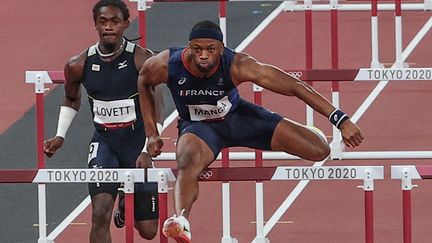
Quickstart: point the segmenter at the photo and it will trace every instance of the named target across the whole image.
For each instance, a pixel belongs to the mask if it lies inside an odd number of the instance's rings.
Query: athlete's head
[[[193,64],[197,67],[199,71],[203,73],[207,73],[213,70],[213,69],[218,63],[223,52],[223,36],[222,32],[220,28],[216,23],[206,20],[198,23],[194,25],[190,33],[189,38],[189,46]]]
[[[95,27],[99,34],[100,39],[100,43],[103,47],[109,51],[113,51],[116,47],[122,41],[123,35],[124,30],[129,26],[129,20],[130,14],[126,4],[120,0],[101,0],[95,4],[93,8],[93,16]]]

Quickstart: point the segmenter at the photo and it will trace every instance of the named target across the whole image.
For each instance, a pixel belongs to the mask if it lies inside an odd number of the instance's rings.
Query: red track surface
[[[22,102],[0,107],[0,114],[18,113],[16,118],[0,119],[0,128],[6,128],[34,102],[32,86],[22,84],[24,70],[60,70],[67,57],[77,53],[95,39],[88,10],[92,4],[87,1],[68,1],[59,3],[50,1],[38,1],[38,5],[47,6],[51,9],[68,9],[68,12],[59,10],[55,19],[48,19],[43,26],[22,19],[14,21],[8,28],[18,28],[19,24],[27,22],[28,28],[19,36],[1,36],[13,43],[13,39],[36,38],[41,35],[53,35],[42,42],[35,40],[33,48],[16,45],[6,49],[12,59],[4,62],[13,75],[14,85],[8,85],[10,96],[1,95],[0,101],[4,104],[18,95]],[[331,243],[364,242],[363,190],[355,188],[363,182],[342,182],[330,181],[310,183],[268,236],[271,242]],[[396,150],[430,150],[432,132],[430,128],[432,108],[429,104],[432,85],[427,82],[398,82],[389,84],[363,117],[358,122],[367,137],[359,151]],[[245,51],[265,62],[274,64],[284,69],[304,67],[304,18],[302,13],[287,12],[280,15]],[[428,164],[427,160],[392,161],[375,160],[371,161],[328,161],[326,165],[385,165],[387,180],[375,182],[375,242],[384,243],[402,242],[402,208],[400,182],[389,180],[389,164]],[[368,12],[360,13],[341,13],[339,18],[340,28],[340,68],[368,67],[370,63],[370,20]],[[191,213],[191,223],[194,242],[221,242],[221,183],[201,183],[200,196]],[[231,184],[232,226],[231,234],[241,242],[249,242],[253,239],[255,230],[255,188],[252,182],[236,182]],[[413,213],[413,242],[431,242],[430,234],[432,213],[428,204],[432,199],[430,182],[417,180],[419,187],[413,191],[412,201]],[[317,12],[314,16],[314,68],[330,68],[330,37],[329,14]],[[296,99],[271,94],[265,90],[262,104],[267,107],[297,121],[304,122],[304,105]],[[341,107],[352,115],[374,87],[375,83],[342,83],[341,88]],[[380,62],[391,64],[394,60],[394,35],[393,12],[379,14],[380,32]],[[293,182],[265,182],[265,221],[269,218],[297,183]],[[74,222],[83,224],[70,225],[55,241],[60,243],[87,242],[90,226],[90,210],[86,209]],[[430,16],[430,12],[404,13],[404,48]],[[432,35],[428,34],[407,61],[419,67],[430,67]],[[29,14],[26,18],[44,18],[39,11],[32,14],[26,1],[9,2]],[[166,151],[173,151],[176,131],[172,124],[163,135],[171,138],[166,140]],[[310,165],[310,162],[295,161],[265,162],[269,167],[276,164],[291,165]],[[323,117],[317,117],[316,125],[322,128],[327,135],[331,134],[329,124]],[[112,228],[113,242],[124,242],[124,231]],[[241,87],[242,96],[252,100],[251,88],[246,85]],[[315,87],[329,97],[330,84],[320,84]],[[232,162],[233,166],[252,166],[254,162]],[[159,167],[174,166],[174,163],[159,162]],[[172,198],[170,194],[169,210],[172,214]],[[0,73],[0,80],[5,80],[4,73]],[[77,20],[83,18],[89,19],[84,23]],[[136,234],[135,242],[142,242]],[[75,43],[65,47],[65,43]],[[37,31],[38,35],[30,35]]]

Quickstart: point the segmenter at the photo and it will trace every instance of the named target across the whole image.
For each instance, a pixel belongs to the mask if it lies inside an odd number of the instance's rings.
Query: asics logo
[[[223,86],[224,84],[222,77],[221,79],[220,77],[217,83],[218,86]]]
[[[207,180],[211,178],[213,176],[213,172],[211,171],[202,171],[200,175],[199,174],[199,179],[203,180]]]
[[[184,77],[182,77],[178,82],[179,85],[181,85],[185,83],[186,82],[186,78]]]

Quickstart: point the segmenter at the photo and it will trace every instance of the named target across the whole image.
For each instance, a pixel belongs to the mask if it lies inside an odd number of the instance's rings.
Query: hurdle
[[[126,243],[134,243],[133,232],[134,218],[133,214],[134,204],[134,182],[157,182],[160,202],[159,210],[163,211],[167,209],[167,204],[168,182],[174,182],[178,171],[167,168],[150,168],[148,169],[50,169],[28,170],[0,170],[1,183],[35,183],[39,184],[58,183],[124,183],[125,198]],[[303,180],[363,180],[363,185],[358,187],[364,189],[365,208],[365,232],[367,239],[366,243],[373,242],[373,200],[374,180],[379,180],[384,179],[384,166],[324,166],[320,167],[306,166],[279,166],[277,167],[251,167],[229,168],[210,168],[202,172],[198,181],[205,182],[232,181],[280,181]],[[160,243],[166,243],[168,239],[161,234],[160,239]],[[162,223],[167,217],[160,217]],[[253,242],[260,242],[256,240]]]
[[[417,187],[417,185],[413,185],[413,180],[422,179],[432,179],[432,166],[424,165],[391,165],[391,179],[400,179],[401,181],[402,196],[403,214],[403,237],[404,243],[412,243],[412,234],[411,211],[411,192],[413,188]]]
[[[38,184],[59,183],[124,183],[125,203],[125,242],[130,243],[134,243],[134,182],[158,182],[159,205],[161,212],[167,212],[168,204],[167,200],[168,188],[168,181],[174,181],[175,177],[170,169],[165,169],[161,168],[159,169],[44,169],[22,170],[0,170],[0,183],[34,183]],[[42,207],[47,203],[45,202],[39,204],[39,215],[46,217],[46,208]],[[37,242],[48,242],[53,243],[54,239],[47,239],[42,234]],[[161,236],[160,243],[167,243],[167,238],[162,235],[162,229],[160,229]],[[39,191],[39,201],[46,201],[45,197]],[[44,225],[41,231],[46,233],[46,225]],[[161,217],[167,218],[165,213]]]

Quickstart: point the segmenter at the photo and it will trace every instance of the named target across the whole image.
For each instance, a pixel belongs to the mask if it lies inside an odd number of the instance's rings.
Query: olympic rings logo
[[[299,79],[300,78],[302,77],[303,73],[302,71],[290,71],[286,73],[288,73],[288,74],[294,77]]]
[[[202,171],[200,175],[199,174],[199,179],[203,180],[207,180],[211,178],[213,176],[213,172],[211,171]]]

